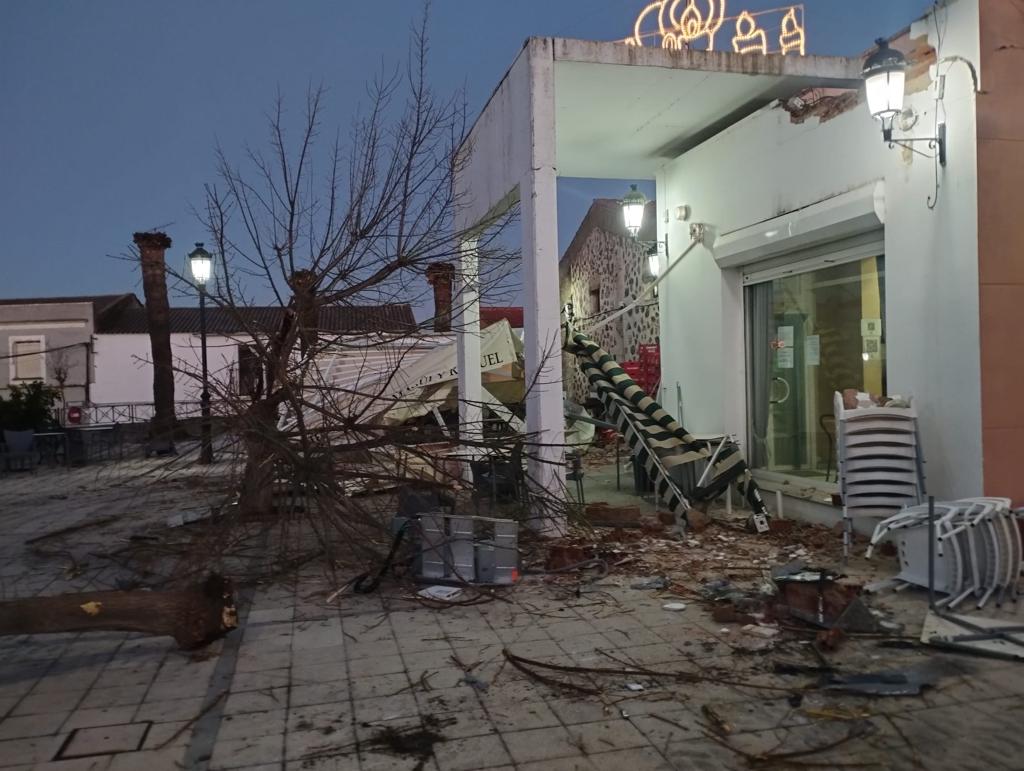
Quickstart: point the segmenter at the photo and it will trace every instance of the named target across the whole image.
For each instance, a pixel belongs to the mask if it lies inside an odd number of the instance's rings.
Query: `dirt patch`
[[[387,727],[381,729],[365,743],[365,748],[379,752],[417,760],[414,771],[421,771],[432,756],[434,744],[443,743],[447,739],[437,730],[441,723],[431,717],[426,717],[422,727],[399,729]]]

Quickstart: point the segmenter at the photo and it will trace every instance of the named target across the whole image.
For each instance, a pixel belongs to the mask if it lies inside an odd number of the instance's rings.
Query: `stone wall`
[[[622,232],[616,233],[600,227],[591,227],[587,233],[580,232],[560,264],[560,288],[562,305],[572,302],[578,331],[589,332],[592,326],[634,299],[646,285],[647,263],[646,250]],[[639,345],[658,342],[659,328],[659,315],[656,299],[652,295],[640,305],[593,333],[593,337],[620,362],[637,358]],[[590,390],[574,356],[563,353],[563,371],[566,394],[575,401],[584,402]],[[595,300],[592,290],[599,290],[599,307],[591,308]]]

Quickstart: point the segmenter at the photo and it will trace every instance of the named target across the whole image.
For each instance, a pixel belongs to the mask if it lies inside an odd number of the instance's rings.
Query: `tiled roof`
[[[417,326],[411,306],[406,303],[375,306],[330,306],[320,308],[318,328],[323,331],[337,333],[388,332],[409,332]],[[211,334],[229,334],[250,331],[276,331],[281,323],[283,308],[279,306],[253,306],[236,308],[207,307],[207,332]],[[148,334],[146,308],[129,308],[99,323],[96,332],[102,334]],[[200,333],[200,312],[198,307],[170,308],[170,333]]]
[[[98,319],[105,312],[111,309],[117,304],[123,302],[136,306],[141,305],[133,293],[122,293],[122,294],[88,296],[14,298],[0,299],[0,305],[36,305],[90,303],[93,305],[93,316]]]

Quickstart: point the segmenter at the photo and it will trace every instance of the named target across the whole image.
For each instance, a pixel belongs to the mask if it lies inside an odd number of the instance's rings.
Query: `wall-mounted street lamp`
[[[895,139],[893,135],[895,121],[903,114],[906,80],[907,60],[901,52],[890,47],[887,40],[881,38],[876,41],[878,48],[866,58],[862,72],[865,83],[868,108],[873,117],[882,123],[883,140],[891,147],[899,145],[930,158],[936,158],[941,166],[946,166],[946,127],[944,123],[937,123],[936,136],[919,138],[902,137]],[[925,142],[935,155],[929,155],[913,149],[910,144]]]
[[[210,412],[210,396],[208,386],[207,342],[205,297],[207,284],[212,275],[213,261],[212,255],[204,249],[202,242],[197,242],[194,250],[187,256],[193,280],[199,290],[200,307],[201,358],[202,372],[202,389],[200,397],[201,409],[201,440],[200,463],[209,464],[213,462],[211,417]]]
[[[664,248],[664,252],[668,257],[668,244],[667,235],[664,241],[649,241],[640,239],[639,234],[641,229],[648,200],[635,184],[630,189],[621,201],[624,219],[625,229],[632,239],[641,245],[647,247],[649,277],[653,279],[657,278],[660,272],[661,261],[659,252],[659,248]]]

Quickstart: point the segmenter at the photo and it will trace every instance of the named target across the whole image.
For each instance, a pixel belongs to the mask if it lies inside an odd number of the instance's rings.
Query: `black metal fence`
[[[74,409],[78,410],[79,418],[76,422],[82,424],[121,424],[144,423],[151,420],[155,411],[154,404],[146,402],[111,403],[99,404],[80,402],[70,402],[56,409],[58,422],[63,425],[72,423],[68,415]],[[201,415],[201,406],[199,401],[183,401],[175,403],[175,414],[178,419],[197,418]]]

